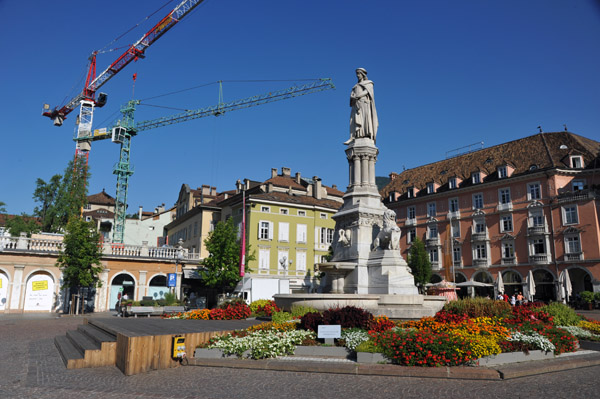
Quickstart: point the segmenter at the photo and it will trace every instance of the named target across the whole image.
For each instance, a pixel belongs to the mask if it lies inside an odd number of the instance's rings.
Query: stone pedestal
[[[418,295],[418,290],[414,282],[414,277],[410,272],[406,261],[400,256],[399,251],[389,250],[372,251],[367,263],[369,283],[368,285],[370,294],[390,294],[413,295]]]

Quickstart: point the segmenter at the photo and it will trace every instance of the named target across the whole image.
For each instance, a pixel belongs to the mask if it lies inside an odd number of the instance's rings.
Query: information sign
[[[176,274],[174,273],[169,273],[168,276],[168,287],[176,287]]]
[[[48,281],[46,280],[42,280],[44,281],[33,281],[32,284],[32,291],[40,291],[47,290],[48,288]]]
[[[318,339],[337,338],[341,338],[341,325],[318,325]]]

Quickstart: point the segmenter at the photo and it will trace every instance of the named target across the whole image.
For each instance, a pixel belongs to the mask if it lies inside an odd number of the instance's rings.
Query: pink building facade
[[[524,292],[528,273],[532,270],[536,286],[535,299],[547,301],[559,299],[558,282],[561,273],[567,269],[572,283],[574,297],[581,291],[600,291],[600,143],[568,132],[539,134],[390,175],[392,181],[381,191],[385,205],[396,212],[398,225],[402,228],[401,251],[405,259],[415,236],[425,242],[434,272],[433,282],[454,276],[455,282],[472,281],[494,284],[501,272],[507,294]],[[476,288],[478,295],[493,295],[493,288]]]

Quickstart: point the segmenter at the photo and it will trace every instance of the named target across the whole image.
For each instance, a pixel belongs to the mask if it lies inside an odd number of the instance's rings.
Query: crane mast
[[[136,105],[140,104],[140,100],[131,100],[121,108],[122,118],[110,128],[95,130],[92,137],[84,139],[76,136],[75,141],[91,141],[110,139],[114,142],[120,144],[120,150],[119,161],[114,165],[113,172],[117,177],[117,190],[115,204],[115,211],[113,239],[113,243],[123,243],[124,239],[128,186],[129,178],[134,174],[134,168],[130,161],[131,139],[140,132],[160,127],[179,123],[210,116],[220,116],[227,112],[256,106],[272,102],[284,100],[335,88],[331,79],[324,78],[302,85],[293,86],[287,89],[267,93],[226,103],[219,103],[213,106],[198,109],[150,120],[135,123],[134,116]]]

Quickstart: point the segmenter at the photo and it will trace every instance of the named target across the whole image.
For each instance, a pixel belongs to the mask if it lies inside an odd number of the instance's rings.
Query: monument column
[[[353,186],[360,185],[361,177],[361,172],[360,157],[355,154],[353,154],[353,161],[354,165],[353,170],[354,168],[354,177],[352,183]]]
[[[361,155],[361,169],[362,174],[361,179],[361,186],[365,186],[369,184],[369,159],[368,155]]]

